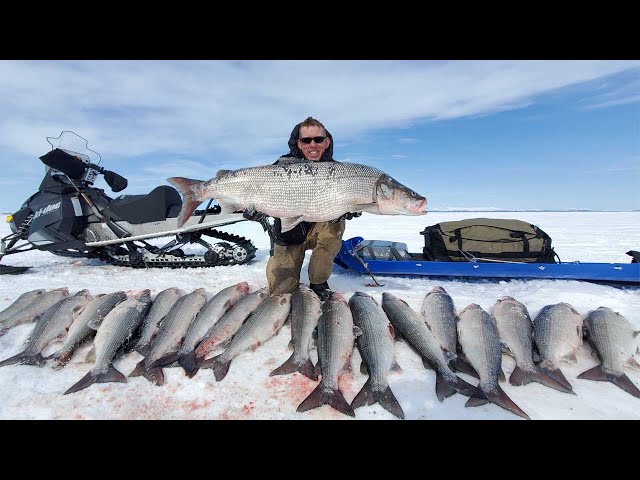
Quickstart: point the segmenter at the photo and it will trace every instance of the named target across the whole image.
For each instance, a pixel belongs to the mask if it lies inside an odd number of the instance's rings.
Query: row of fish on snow
[[[162,368],[178,363],[191,378],[202,368],[212,368],[217,382],[226,376],[232,360],[245,350],[254,350],[270,338],[290,319],[293,355],[270,375],[299,372],[314,380],[322,377],[317,387],[296,409],[301,412],[327,404],[345,414],[355,417],[354,408],[377,403],[397,417],[404,418],[403,410],[388,384],[388,372],[396,368],[394,339],[401,336],[422,359],[425,366],[436,372],[436,394],[440,402],[457,392],[469,397],[467,407],[491,402],[522,417],[529,418],[504,392],[498,382],[505,377],[501,367],[502,351],[515,357],[516,365],[508,380],[513,386],[537,382],[563,392],[575,393],[558,366],[562,359],[574,360],[585,334],[602,363],[577,377],[611,382],[640,399],[640,391],[623,372],[623,365],[640,367],[634,358],[639,333],[625,317],[602,306],[583,317],[567,302],[543,307],[532,321],[525,305],[510,297],[499,298],[490,314],[474,303],[457,313],[452,299],[442,287],[435,287],[425,295],[420,313],[394,294],[383,292],[381,305],[370,295],[356,291],[348,301],[336,291],[324,303],[303,283],[293,294],[269,295],[266,287],[251,293],[247,281],[220,290],[209,301],[202,287],[186,294],[176,287],[160,291],[152,302],[148,288],[131,294],[120,291],[94,297],[85,289],[70,297],[68,288],[27,291],[0,313],[0,337],[14,326],[35,321],[35,327],[23,351],[1,362],[0,367],[18,363],[42,366],[51,358],[56,369],[64,366],[83,342],[92,340],[93,346],[87,358],[95,363],[91,371],[64,393],[74,393],[97,382],[126,382],[126,377],[112,365],[120,353],[135,350],[145,357],[128,376],[143,376],[161,386],[165,382]],[[368,380],[349,405],[338,386],[339,377],[349,366],[354,344],[358,346]],[[42,353],[46,346],[58,341],[64,344],[45,360]],[[456,375],[456,370],[480,379],[476,387]],[[310,354],[315,339],[318,362],[314,368]],[[225,347],[221,354],[207,358],[218,347]]]

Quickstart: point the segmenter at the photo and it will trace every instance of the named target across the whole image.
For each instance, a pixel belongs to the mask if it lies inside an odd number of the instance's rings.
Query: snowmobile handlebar
[[[77,157],[68,153],[63,150],[57,148],[38,158],[46,165],[60,171],[73,180],[82,180],[88,168],[91,169],[104,176],[106,182],[115,193],[125,189],[128,184],[127,179],[114,172],[107,170],[100,166],[89,162],[84,162]]]

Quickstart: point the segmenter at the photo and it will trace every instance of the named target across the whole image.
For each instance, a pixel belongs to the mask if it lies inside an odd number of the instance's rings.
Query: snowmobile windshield
[[[98,166],[102,160],[100,154],[89,148],[87,140],[72,131],[62,131],[58,137],[46,137],[47,141],[52,147],[52,149],[60,149],[72,155],[80,157],[85,163],[91,163]]]

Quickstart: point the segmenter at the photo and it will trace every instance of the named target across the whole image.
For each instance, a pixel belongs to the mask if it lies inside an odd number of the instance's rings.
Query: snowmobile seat
[[[163,185],[157,187],[149,193],[145,195],[123,195],[116,198],[110,203],[103,213],[112,220],[117,221],[125,221],[131,224],[139,224],[157,221],[163,221],[168,218],[177,217],[182,207],[182,200],[180,195],[176,189],[170,186]]]

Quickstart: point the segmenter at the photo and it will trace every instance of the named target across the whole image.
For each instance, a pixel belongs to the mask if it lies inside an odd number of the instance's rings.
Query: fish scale
[[[495,305],[492,312],[497,325],[500,338],[507,346],[514,357],[518,366],[524,369],[531,370],[536,369],[532,359],[533,343],[533,330],[531,318],[525,306],[520,302],[510,297],[502,297]]]
[[[542,360],[541,364],[546,368],[557,368],[557,363],[563,358],[568,357],[575,353],[582,343],[582,318],[571,305],[563,302],[553,305],[548,305],[542,308],[534,320],[533,324],[534,332],[534,338]]]
[[[94,343],[96,354],[95,366],[92,370],[93,374],[106,372],[116,352],[131,335],[137,327],[141,323],[151,304],[150,294],[150,290],[145,290],[137,297],[131,298],[120,303],[106,315],[99,328],[94,339]]]
[[[335,163],[321,162],[314,164],[306,162],[241,169],[231,172],[209,181],[202,185],[201,195],[205,197],[230,199],[224,203],[244,205],[251,204],[254,197],[261,197],[261,212],[276,217],[292,217],[302,215],[312,217],[318,221],[328,221],[346,212],[354,203],[367,203],[371,201],[372,186],[384,172],[371,167],[348,163]]]
[[[339,389],[338,380],[343,371],[348,368],[354,344],[354,326],[352,312],[344,297],[339,292],[333,292],[322,305],[322,313],[318,321],[318,333],[317,346],[319,361],[322,377],[320,382],[310,395],[298,406],[297,411],[302,412],[328,404],[340,412],[354,417],[355,413]]]
[[[282,220],[282,232],[288,231],[301,221],[320,222],[333,220],[348,212],[366,212],[384,215],[422,215],[426,213],[426,199],[378,169],[364,165],[345,162],[314,162],[302,160],[296,162],[239,169],[234,171],[220,171],[216,177],[207,181],[194,180],[182,177],[172,177],[167,180],[178,189],[183,197],[183,204],[178,219],[178,226],[182,226],[201,202],[215,197],[224,212],[243,211],[257,211]]]
[[[85,306],[83,310],[70,326],[64,343],[60,349],[52,356],[58,362],[58,366],[62,366],[70,359],[73,352],[78,345],[87,338],[94,334],[105,316],[119,303],[127,299],[126,295],[124,291],[119,291],[100,296],[95,299]],[[87,325],[91,323],[97,327],[92,329]]]
[[[625,317],[605,307],[601,307],[589,313],[584,322],[588,332],[590,341],[594,344],[602,361],[604,372],[618,374],[622,373],[624,364],[633,356],[637,348],[637,338],[634,334],[634,327]]]
[[[501,367],[501,349],[498,331],[495,323],[488,313],[478,307],[466,310],[460,313],[460,319],[458,325],[458,335],[465,355],[480,377],[479,387],[483,390],[492,389],[497,385]]]
[[[457,347],[457,317],[454,304],[452,299],[442,287],[434,287],[431,291],[426,294],[422,304],[421,313],[433,334],[447,351],[450,359],[455,358]]]
[[[354,323],[362,333],[356,340],[361,350],[369,372],[369,376],[372,381],[372,389],[377,390],[385,389],[388,385],[387,374],[394,360],[394,340],[388,318],[385,313],[373,298],[363,292],[355,292],[349,302],[353,316]]]

